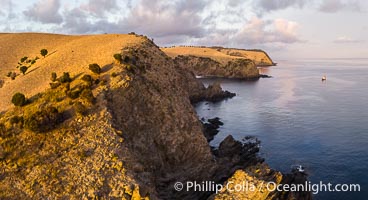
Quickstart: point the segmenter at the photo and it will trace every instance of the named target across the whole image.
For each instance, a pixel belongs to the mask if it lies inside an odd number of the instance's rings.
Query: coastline
[[[63,197],[78,198],[85,196],[92,198],[107,198],[128,196],[132,198],[173,199],[202,199],[211,196],[212,192],[183,191],[178,193],[173,186],[176,182],[201,181],[211,180],[220,183],[224,182],[238,170],[244,170],[253,177],[261,167],[258,178],[268,180],[270,172],[275,181],[281,181],[279,172],[271,169],[256,154],[259,150],[258,144],[251,141],[240,142],[231,137],[226,138],[217,152],[212,150],[203,132],[203,127],[190,101],[219,100],[233,96],[231,92],[223,91],[219,84],[207,88],[195,78],[194,73],[182,67],[158,48],[152,41],[143,36],[129,35],[135,44],[124,45],[120,54],[127,61],[121,62],[113,61],[114,52],[107,51],[108,57],[100,58],[103,69],[101,74],[92,76],[95,81],[86,85],[79,74],[90,74],[84,68],[73,71],[69,68],[72,76],[71,85],[62,84],[57,88],[44,90],[23,107],[8,109],[0,119],[0,131],[4,148],[0,158],[3,171],[0,180],[4,193],[0,193],[2,198],[59,198]],[[43,126],[46,118],[52,120],[47,111],[48,107],[56,110],[63,118],[62,122],[58,120],[44,133],[37,133],[29,124],[30,120],[36,120],[36,125]],[[41,63],[52,63],[62,69],[65,56],[74,56],[58,51],[51,56],[43,59]],[[85,97],[69,97],[70,90],[75,91],[89,89],[93,96],[92,101],[86,101]],[[16,81],[21,83],[37,76],[44,71],[37,71],[17,77]],[[96,36],[99,43],[107,39],[117,38],[115,46],[121,45],[120,37],[113,35]],[[92,43],[88,43],[73,51],[83,51],[86,45],[97,45]],[[77,66],[90,61],[73,60]],[[85,111],[80,111],[80,103],[85,107]],[[232,65],[238,70],[245,66]],[[38,66],[47,71],[48,66]],[[257,69],[251,64],[251,71]],[[42,40],[43,34],[37,35]],[[17,184],[17,190],[12,189]],[[251,195],[249,192],[241,195]],[[47,117],[36,118],[43,115]]]

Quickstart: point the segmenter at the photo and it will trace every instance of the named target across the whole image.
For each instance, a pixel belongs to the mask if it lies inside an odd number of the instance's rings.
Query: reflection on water
[[[360,183],[362,191],[358,193],[321,193],[315,196],[316,199],[365,199],[368,195],[368,176],[366,172],[368,168],[368,108],[367,104],[368,96],[368,64],[368,60],[309,60],[300,62],[280,63],[275,67],[271,67],[264,69],[267,73],[261,72],[275,77],[268,79],[261,79],[255,82],[246,82],[226,80],[222,80],[222,85],[224,89],[237,93],[237,97],[220,103],[200,103],[196,108],[198,116],[208,118],[216,116],[220,117],[225,124],[211,145],[216,146],[230,133],[238,140],[247,135],[257,136],[262,142],[261,154],[272,167],[287,173],[293,164],[301,164],[307,167],[312,182],[317,183],[321,181],[335,183]],[[209,79],[202,79],[206,85],[214,81]],[[322,83],[321,78],[326,73],[327,81]]]

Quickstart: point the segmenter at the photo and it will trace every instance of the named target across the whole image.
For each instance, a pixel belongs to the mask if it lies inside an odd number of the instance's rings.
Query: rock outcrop
[[[203,132],[205,137],[206,137],[208,143],[214,139],[214,136],[218,134],[220,126],[225,125],[220,120],[218,117],[214,117],[216,118],[208,119],[207,122],[202,122],[203,124]],[[204,121],[204,120],[205,119],[201,120]]]
[[[217,61],[207,57],[200,57],[189,55],[183,56],[185,55],[180,55],[174,58],[174,62],[182,68],[192,71],[195,75],[199,76],[220,77],[230,78],[249,79],[255,79],[259,78],[259,71],[256,66],[252,60],[242,58],[238,58],[230,60],[225,63],[221,63]]]
[[[200,102],[200,101],[217,102],[236,96],[236,94],[228,91],[224,91],[221,87],[220,83],[219,82],[215,82],[207,87],[208,88],[203,88],[198,92],[190,95],[190,100],[192,104],[194,104]]]

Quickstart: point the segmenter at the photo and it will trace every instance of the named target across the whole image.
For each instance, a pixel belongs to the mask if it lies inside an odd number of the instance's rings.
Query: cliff
[[[277,65],[272,60],[267,53],[261,50],[250,50],[229,48],[217,47],[205,47],[183,46],[178,47],[173,47],[161,48],[161,50],[174,59],[178,64],[187,69],[190,70],[199,76],[212,76],[232,78],[241,78],[250,79],[259,77],[259,73],[257,69],[258,66],[270,66]]]
[[[186,69],[192,72],[198,76],[219,77],[229,78],[250,79],[254,79],[259,77],[259,72],[255,65],[253,61],[246,59],[235,59],[228,61],[225,65],[210,58],[204,57],[198,57],[190,55],[186,56],[178,55],[174,60],[175,63],[182,68]]]
[[[0,39],[0,46],[22,44],[2,55],[1,59],[10,66],[16,63],[19,57],[26,55],[33,57],[37,55],[40,48],[47,47],[52,54],[38,60],[25,75],[19,75],[13,80],[4,76],[5,84],[0,90],[2,97],[0,124],[0,199],[81,199],[85,198],[124,199],[207,199],[212,192],[175,192],[173,185],[177,182],[212,180],[217,183],[223,183],[238,170],[244,170],[264,161],[256,155],[259,150],[259,141],[247,137],[243,142],[236,141],[230,136],[223,141],[218,150],[213,151],[203,133],[203,127],[191,103],[194,99],[210,98],[222,92],[217,84],[207,89],[195,78],[194,74],[178,65],[147,38],[135,35],[115,35],[71,36],[32,34],[7,34]],[[12,95],[20,90],[29,99],[23,107],[15,107],[9,103]],[[100,74],[94,74],[87,68],[90,63],[98,63],[102,68]],[[50,80],[52,70],[57,74],[56,80]],[[6,71],[15,69],[10,67],[1,69]],[[6,55],[16,55],[7,59]],[[69,77],[64,72],[70,73]]]

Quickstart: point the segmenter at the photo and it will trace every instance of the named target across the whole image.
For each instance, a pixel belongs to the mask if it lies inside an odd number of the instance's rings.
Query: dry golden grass
[[[252,60],[257,64],[261,64],[262,62],[268,64],[272,64],[272,60],[268,57],[266,53],[259,51],[254,51],[235,49],[229,49],[225,48],[221,49],[218,50],[214,48],[196,47],[175,47],[171,48],[161,48],[162,52],[163,51],[169,56],[173,58],[179,55],[190,55],[204,57],[208,57],[213,59],[221,63],[226,63],[230,60],[240,58],[244,58]]]
[[[0,90],[0,112],[8,109],[11,104],[11,98],[14,93],[21,92],[30,97],[49,88],[51,72],[56,72],[58,76],[65,72],[69,72],[72,77],[80,75],[84,73],[90,73],[88,65],[92,63],[98,63],[101,67],[108,66],[114,62],[113,54],[120,53],[122,48],[126,46],[133,46],[141,43],[143,39],[134,35],[111,34],[97,35],[73,36],[49,34],[25,33],[17,34],[0,34],[0,79],[5,79],[5,84]],[[41,58],[27,71],[26,75],[18,75],[15,80],[11,80],[5,75],[10,71],[21,72],[16,67],[19,60],[25,56],[32,58],[37,56]],[[44,48],[48,50],[49,54],[45,59],[40,54],[40,50]]]
[[[173,48],[161,48],[162,52],[163,51],[169,56],[173,58],[179,55],[190,55],[202,57],[208,57],[213,59],[219,62],[224,64],[231,60],[235,58],[242,58],[228,55],[222,52],[220,52],[215,49],[210,48],[190,47],[175,47]]]

